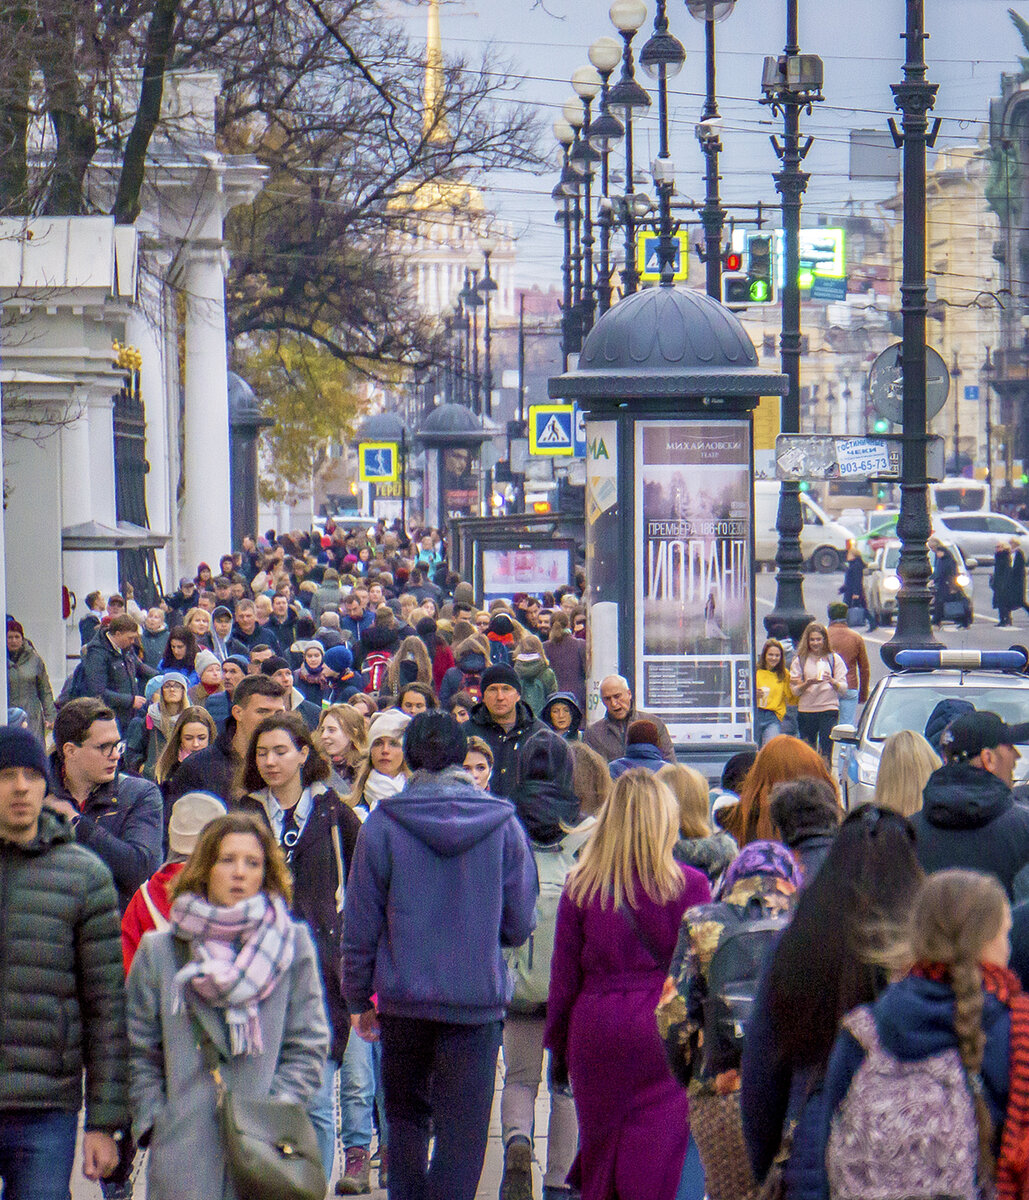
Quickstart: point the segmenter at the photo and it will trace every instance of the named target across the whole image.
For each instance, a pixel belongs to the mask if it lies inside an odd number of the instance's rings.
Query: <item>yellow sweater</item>
[[[767,700],[763,702],[759,699],[759,707],[765,709],[773,711],[780,721],[785,718],[787,704],[796,704],[796,697],[791,689],[788,676],[783,680],[770,670],[758,668],[756,678],[757,688],[768,688],[769,692]]]

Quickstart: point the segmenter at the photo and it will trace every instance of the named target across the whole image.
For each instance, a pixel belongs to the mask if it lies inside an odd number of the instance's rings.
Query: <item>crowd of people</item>
[[[1029,729],[944,701],[922,734],[904,730],[886,741],[874,803],[845,815],[826,757],[828,730],[865,696],[868,662],[844,606],[806,629],[795,650],[784,636],[768,639],[759,664],[760,748],[732,756],[716,785],[677,758],[660,717],[637,709],[629,682],[615,675],[600,682],[601,717],[587,720],[581,585],[477,606],[471,588],[450,571],[438,536],[382,529],[245,546],[144,612],[129,595],[89,597],[81,662],[55,701],[27,663],[40,708],[0,730],[0,1181],[11,1200],[67,1200],[80,1120],[82,1169],[110,1197],[129,1196],[142,1169],[151,1200],[249,1200],[276,1193],[240,1157],[237,1118],[259,1112],[247,1136],[270,1139],[266,1172],[297,1170],[296,1196],[368,1194],[374,1179],[395,1200],[473,1200],[479,1186],[501,1053],[502,1200],[539,1200],[532,1172],[538,1156],[545,1200],[737,1200],[741,1197],[1020,1196],[1029,1192],[1029,998],[1029,810],[1012,786],[1013,767]],[[32,646],[9,621],[9,656]],[[286,1156],[270,1130],[291,1121]],[[549,1108],[545,1133],[535,1121],[541,1088]]]

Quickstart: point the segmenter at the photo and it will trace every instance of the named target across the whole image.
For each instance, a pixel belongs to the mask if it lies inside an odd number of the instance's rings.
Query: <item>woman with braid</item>
[[[1025,1195],[1029,1177],[1029,999],[1008,967],[1011,916],[1005,892],[994,878],[965,870],[949,870],[927,877],[914,902],[903,952],[909,966],[906,975],[890,986],[874,1004],[856,1009],[845,1018],[828,1066],[825,1084],[827,1194],[834,1200],[887,1196],[1015,1200]]]

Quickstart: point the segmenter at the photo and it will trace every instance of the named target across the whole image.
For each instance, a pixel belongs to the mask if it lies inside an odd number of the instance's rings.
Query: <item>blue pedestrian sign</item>
[[[585,415],[580,409],[578,403],[574,404],[573,438],[574,456],[578,458],[585,458],[587,453],[587,447]]]
[[[572,456],[574,451],[575,408],[572,404],[530,405],[529,416],[529,449],[531,455],[550,456]]]
[[[980,398],[980,390],[978,385],[966,385],[964,388],[964,399],[967,401],[978,401]]]
[[[384,442],[382,443],[360,443],[358,447],[359,469],[359,480],[364,483],[388,483],[397,481],[399,473],[399,460],[397,443]]]
[[[641,282],[661,282],[660,236],[646,231],[639,231],[637,235],[637,270]],[[686,232],[677,232],[672,234],[673,248],[673,282],[683,282],[688,280],[689,264],[689,238]]]

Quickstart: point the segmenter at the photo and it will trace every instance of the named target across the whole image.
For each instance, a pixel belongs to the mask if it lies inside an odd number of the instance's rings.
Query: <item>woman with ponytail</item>
[[[926,878],[912,907],[907,940],[901,949],[908,971],[872,1005],[856,1009],[845,1018],[827,1069],[825,1084],[828,1194],[835,1200],[882,1195],[1021,1200],[1029,1184],[1029,1001],[1008,965],[1011,918],[1005,891],[994,877],[963,870],[947,870]]]

